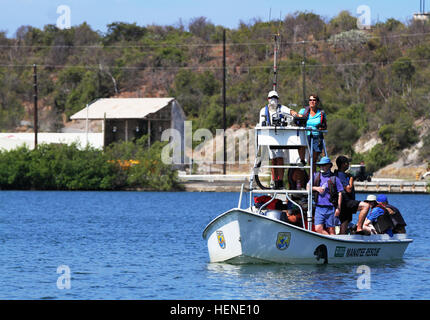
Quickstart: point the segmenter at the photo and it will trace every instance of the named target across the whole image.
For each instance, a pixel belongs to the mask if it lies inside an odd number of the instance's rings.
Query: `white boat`
[[[297,147],[305,146],[310,160],[309,166],[302,167],[310,171],[309,177],[313,177],[312,166],[312,150],[309,146],[306,133],[310,128],[297,127],[290,124],[284,127],[255,127],[256,147],[256,157],[250,181],[250,189],[249,206],[245,209],[241,209],[243,187],[241,192],[238,206],[220,215],[208,224],[203,233],[203,237],[207,242],[210,262],[223,262],[235,264],[258,263],[282,263],[305,264],[367,263],[382,261],[402,259],[407,246],[413,241],[405,234],[395,234],[391,237],[387,234],[369,235],[325,235],[314,232],[312,226],[312,192],[304,190],[267,190],[258,180],[258,169],[275,167],[282,168],[297,168],[298,156]],[[257,209],[253,197],[257,194],[269,194],[272,200],[276,198],[294,203],[301,210],[302,227],[291,224],[282,218],[282,211],[264,209],[270,202]],[[288,162],[282,166],[262,166],[258,156],[260,151],[270,146],[274,146],[288,150]],[[306,198],[307,207],[298,203],[291,198],[295,195],[301,195]],[[312,188],[312,179],[309,180]]]

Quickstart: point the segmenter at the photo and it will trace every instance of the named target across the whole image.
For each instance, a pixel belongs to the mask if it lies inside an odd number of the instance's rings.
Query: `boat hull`
[[[344,235],[328,236],[302,229],[279,220],[269,218],[243,209],[232,209],[214,219],[206,228],[203,233],[203,237],[207,242],[210,262],[225,262],[235,264],[258,263],[322,264],[327,263],[333,264],[358,263],[368,263],[382,261],[402,259],[404,253],[411,240],[404,234],[397,234],[392,237],[388,235],[374,235],[370,236],[354,235]]]

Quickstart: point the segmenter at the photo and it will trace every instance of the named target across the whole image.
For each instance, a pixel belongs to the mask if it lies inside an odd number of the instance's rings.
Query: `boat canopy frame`
[[[313,206],[312,188],[313,186],[314,168],[313,159],[313,149],[312,147],[314,138],[313,133],[314,129],[311,127],[286,126],[278,127],[257,125],[254,129],[255,131],[255,158],[249,182],[249,189],[250,195],[249,202],[249,208],[252,209],[253,205],[253,194],[273,194],[272,199],[257,211],[260,213],[263,208],[275,199],[278,194],[284,194],[287,200],[298,207],[301,213],[303,228],[305,228],[303,207],[291,199],[290,195],[295,194],[300,194],[307,195],[307,201],[308,205],[307,214],[307,230],[312,232]],[[305,190],[281,189],[276,190],[270,189],[265,190],[256,188],[254,184],[260,168],[265,169],[288,169],[292,168],[305,169],[309,169],[309,189]],[[296,163],[292,163],[290,157],[288,157],[288,162],[283,165],[270,165],[261,166],[261,161],[259,155],[261,155],[264,148],[270,149],[270,147],[287,150],[297,149],[305,147],[306,152],[309,156],[309,165],[299,165]],[[328,130],[319,130],[320,133],[326,133]],[[324,141],[324,153],[327,154]]]

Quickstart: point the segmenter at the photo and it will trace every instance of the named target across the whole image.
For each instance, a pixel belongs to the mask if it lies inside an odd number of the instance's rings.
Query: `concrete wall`
[[[93,147],[100,149],[103,148],[103,133],[88,133],[88,135],[85,133],[49,133],[43,132],[38,134],[38,144],[47,143],[56,143],[71,144],[76,141],[81,148],[85,148],[87,144],[87,137],[88,139],[88,144]],[[28,148],[33,149],[34,147],[34,133],[0,133],[0,149],[6,150],[10,150],[15,149],[22,146],[27,145]]]

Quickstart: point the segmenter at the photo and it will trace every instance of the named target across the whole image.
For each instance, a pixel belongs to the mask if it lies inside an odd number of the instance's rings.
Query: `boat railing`
[[[313,173],[313,148],[309,147],[313,145],[313,136],[311,133],[308,141],[308,133],[314,132],[314,129],[310,127],[302,127],[289,125],[278,127],[255,126],[255,160],[251,175],[249,188],[250,192],[250,208],[252,208],[253,194],[273,194],[272,200],[278,195],[285,194],[287,200],[298,207],[301,213],[303,226],[305,228],[304,219],[304,212],[302,206],[291,199],[290,195],[302,195],[307,196],[307,229],[312,230],[313,207],[312,192],[314,171]],[[304,190],[284,189],[258,189],[254,187],[254,176],[258,176],[259,169],[292,169],[292,168],[309,170],[309,188]],[[288,151],[288,161],[282,165],[261,165],[261,157],[258,156],[263,153],[263,148],[283,149]],[[305,148],[306,157],[309,161],[308,165],[299,164],[297,157],[299,148]],[[325,130],[318,131],[322,133],[328,132]],[[265,206],[259,209],[259,214]],[[294,154],[294,150],[297,150],[297,155]]]

